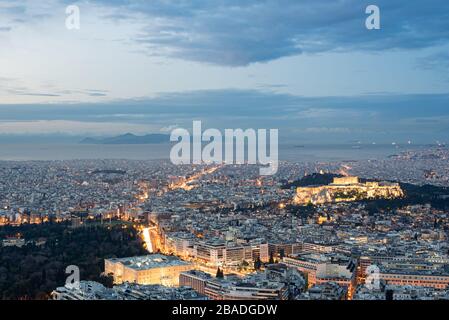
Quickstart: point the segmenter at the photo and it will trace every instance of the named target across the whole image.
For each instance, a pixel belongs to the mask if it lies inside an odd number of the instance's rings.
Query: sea
[[[44,161],[55,160],[107,159],[150,160],[169,159],[172,144],[151,144],[139,145],[135,144],[125,145],[95,145],[71,143],[61,144],[21,144],[0,144],[0,161],[19,161],[40,160]],[[385,159],[391,156],[406,151],[429,148],[429,145],[412,145],[406,144],[402,145],[382,144],[357,145],[345,144],[331,144],[301,145],[285,144],[279,146],[279,160],[297,162],[314,162],[321,161],[325,162],[342,161],[352,161],[374,159]]]

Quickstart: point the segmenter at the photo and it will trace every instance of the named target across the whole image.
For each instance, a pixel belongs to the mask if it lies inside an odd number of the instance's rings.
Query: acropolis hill
[[[371,182],[361,183],[358,177],[342,177],[340,178],[334,178],[332,183],[328,185],[320,186],[298,187],[296,191],[296,195],[293,202],[299,205],[332,203],[341,202],[346,202],[370,199],[391,199],[400,198],[404,196],[402,189],[398,183],[382,182]]]

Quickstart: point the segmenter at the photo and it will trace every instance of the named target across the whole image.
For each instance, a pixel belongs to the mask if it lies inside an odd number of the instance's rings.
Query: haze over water
[[[120,145],[96,145],[74,144],[0,144],[0,160],[22,161],[35,160],[41,160],[45,161],[52,160],[98,159],[118,159],[141,160],[169,159],[171,144]],[[389,145],[385,144],[371,145],[356,145],[347,144],[343,145],[279,145],[279,159],[286,161],[338,161],[353,160],[376,159],[383,159],[395,154],[408,150],[413,150],[425,148],[425,145]]]

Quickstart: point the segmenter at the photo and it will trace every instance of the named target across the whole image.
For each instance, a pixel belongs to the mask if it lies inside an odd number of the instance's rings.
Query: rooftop
[[[184,261],[174,256],[170,256],[159,254],[151,254],[153,255],[140,256],[136,257],[118,258],[108,259],[104,260],[113,263],[120,263],[129,268],[140,270],[173,266],[189,265],[190,263]]]

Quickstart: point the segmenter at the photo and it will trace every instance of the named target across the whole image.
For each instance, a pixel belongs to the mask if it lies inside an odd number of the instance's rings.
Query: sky
[[[412,141],[422,143],[448,140],[449,124],[449,2],[445,0],[338,0],[227,0],[109,0],[87,1],[53,0],[0,0],[0,135],[5,137],[41,135],[104,136],[131,132],[137,134],[167,132],[176,127],[191,128],[193,120],[202,120],[205,128],[278,128],[281,138],[299,142],[342,143],[358,140],[368,143]],[[370,4],[380,8],[380,30],[368,30],[364,23],[369,15],[364,11]],[[80,29],[66,28],[67,7],[75,4],[80,10]]]

